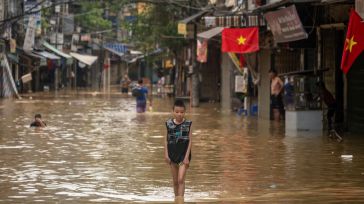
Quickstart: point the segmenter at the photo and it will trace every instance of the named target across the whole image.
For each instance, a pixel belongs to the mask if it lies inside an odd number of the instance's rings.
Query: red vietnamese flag
[[[247,53],[254,52],[259,50],[259,32],[258,27],[253,27],[249,28],[225,28],[222,32],[222,52],[244,53]]]
[[[346,74],[348,72],[356,58],[360,55],[364,48],[364,24],[360,21],[362,21],[361,17],[356,13],[354,9],[352,9],[349,22],[348,28],[344,45],[343,55],[342,56],[341,67],[342,71]]]

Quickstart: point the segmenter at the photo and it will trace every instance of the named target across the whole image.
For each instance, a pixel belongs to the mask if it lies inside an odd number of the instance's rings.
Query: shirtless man
[[[283,107],[283,103],[281,93],[284,85],[282,80],[277,76],[277,71],[272,69],[272,70],[269,71],[269,73],[271,80],[271,107],[273,111],[273,116],[275,121],[279,121],[281,118],[281,111]]]

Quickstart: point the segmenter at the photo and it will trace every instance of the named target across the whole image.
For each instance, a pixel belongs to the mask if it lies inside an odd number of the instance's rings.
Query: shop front
[[[284,107],[281,111],[281,115],[285,122],[286,131],[313,130],[322,130],[323,126],[323,113],[320,100],[320,94],[318,91],[317,83],[320,79],[320,75],[326,70],[322,70],[318,63],[318,46],[315,26],[312,20],[318,11],[315,7],[305,4],[298,4],[296,5],[289,5],[285,8],[273,11],[266,12],[264,15],[270,28],[272,35],[271,53],[270,54],[271,61],[270,68],[277,71],[279,76],[283,82],[282,100]],[[272,108],[270,108],[271,117],[272,119]],[[269,41],[269,37],[265,40]]]

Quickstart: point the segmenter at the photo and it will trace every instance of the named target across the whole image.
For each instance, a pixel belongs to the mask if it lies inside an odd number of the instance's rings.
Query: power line
[[[188,5],[184,5],[176,2],[177,1],[169,0],[165,0],[166,2],[167,3],[176,5],[180,7],[186,8],[188,9],[201,10],[201,11],[206,9],[207,8],[201,7],[196,7]]]
[[[24,12],[24,14],[19,15],[8,18],[1,21],[0,22],[1,23],[0,26],[3,26],[5,23],[10,22],[13,20],[18,20],[22,17],[33,14],[40,12],[42,9],[46,9],[54,7],[58,5],[60,5],[74,2],[76,0],[71,0],[65,1],[54,3],[51,5],[47,7],[42,8],[37,10],[32,11],[32,10],[40,5],[41,5],[47,1],[45,0],[42,1],[38,3],[28,10]]]
[[[200,10],[204,10],[207,8],[203,7],[196,7],[188,5],[182,4],[183,3],[178,3],[178,1],[174,0],[131,0],[130,3],[144,3],[159,4],[163,4],[167,3],[167,4],[176,6],[189,9]],[[185,1],[188,2],[190,1]]]

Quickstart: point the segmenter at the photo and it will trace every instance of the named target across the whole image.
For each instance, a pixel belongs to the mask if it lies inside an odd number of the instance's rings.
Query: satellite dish
[[[81,68],[85,68],[86,66],[87,65],[81,62],[78,62],[78,66]]]

